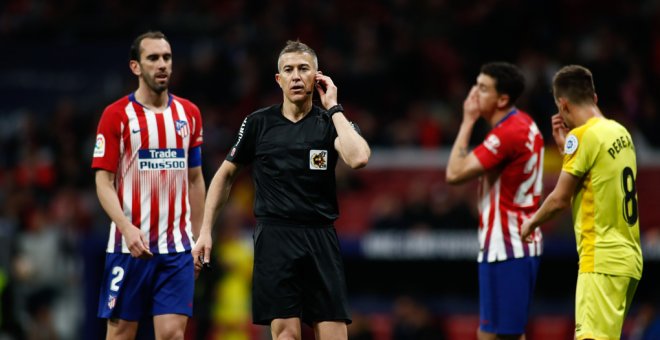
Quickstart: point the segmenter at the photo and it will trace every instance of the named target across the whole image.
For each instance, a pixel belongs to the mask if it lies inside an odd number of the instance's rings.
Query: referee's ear
[[[283,87],[281,83],[280,84],[281,77],[279,73],[276,73],[275,76],[275,80],[280,88],[283,90]]]

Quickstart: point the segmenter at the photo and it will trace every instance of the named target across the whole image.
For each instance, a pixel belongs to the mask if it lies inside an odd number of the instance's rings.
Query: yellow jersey
[[[562,170],[580,179],[572,200],[573,221],[579,259],[579,272],[594,272],[612,275],[628,276],[640,280],[643,264],[640,240],[638,204],[635,179],[637,173],[635,149],[629,132],[621,125],[615,121],[599,117],[595,117],[588,120],[585,124],[570,131],[566,139],[564,150],[564,160]]]

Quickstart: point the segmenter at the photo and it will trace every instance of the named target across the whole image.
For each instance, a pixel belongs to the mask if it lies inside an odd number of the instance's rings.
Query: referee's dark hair
[[[279,54],[277,62],[277,68],[279,72],[280,65],[279,65],[282,55],[288,53],[306,53],[312,56],[315,64],[314,67],[318,70],[318,58],[316,52],[312,48],[298,40],[292,41],[294,40],[287,40],[286,44]]]
[[[509,97],[509,104],[514,105],[516,101],[520,96],[524,90],[525,86],[525,80],[521,70],[516,66],[507,62],[492,62],[484,64],[481,68],[481,73],[492,77],[495,81],[495,88],[498,94],[507,94]]]
[[[130,48],[129,56],[129,60],[134,60],[140,62],[140,57],[141,51],[140,49],[141,41],[145,39],[165,39],[169,44],[169,41],[165,35],[160,31],[149,31],[142,34],[135,38]]]

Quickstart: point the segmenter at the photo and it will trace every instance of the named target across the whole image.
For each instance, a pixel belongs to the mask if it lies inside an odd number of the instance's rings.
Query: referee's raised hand
[[[318,71],[315,77],[316,84],[315,86],[319,94],[320,99],[322,104],[325,109],[335,106],[338,102],[337,98],[338,94],[338,90],[336,86],[330,77],[323,75],[321,71]]]

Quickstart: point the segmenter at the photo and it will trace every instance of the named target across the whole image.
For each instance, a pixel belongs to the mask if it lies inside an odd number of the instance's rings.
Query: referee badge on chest
[[[310,150],[309,157],[309,166],[311,170],[327,170],[328,164],[327,166],[328,160],[328,154],[327,150]]]

